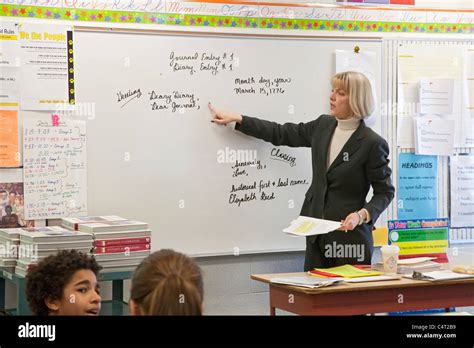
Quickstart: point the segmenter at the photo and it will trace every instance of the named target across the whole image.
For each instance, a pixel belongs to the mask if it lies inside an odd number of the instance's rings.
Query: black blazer
[[[388,165],[389,148],[387,142],[370,128],[366,126],[363,120],[343,147],[341,151],[327,170],[328,147],[338,122],[334,117],[327,115],[322,115],[309,123],[286,123],[282,125],[277,123],[243,115],[242,124],[236,124],[235,129],[249,135],[271,143],[276,146],[283,145],[293,147],[311,147],[312,155],[312,182],[306,194],[304,203],[300,215],[337,221],[343,220],[351,213],[363,208],[369,212],[371,219],[368,223],[356,227],[355,231],[349,232],[360,234],[361,242],[372,250],[373,246],[372,233],[372,228],[379,216],[387,207],[393,199],[395,190],[391,182],[391,170]],[[371,185],[373,189],[373,198],[368,202],[364,201]],[[328,235],[333,235],[330,239],[338,240],[337,235],[342,236],[339,230]],[[317,236],[308,237],[309,243],[315,243]]]

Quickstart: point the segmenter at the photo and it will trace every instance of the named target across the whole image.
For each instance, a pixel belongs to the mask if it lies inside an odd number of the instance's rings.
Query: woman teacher
[[[282,125],[272,122],[217,109],[209,104],[213,117],[212,122],[222,125],[236,121],[235,129],[245,134],[270,142],[276,146],[311,147],[312,155],[312,183],[306,194],[300,215],[342,222],[340,229],[327,234],[306,237],[305,271],[315,268],[325,268],[348,264],[370,264],[373,250],[372,229],[380,214],[387,208],[394,196],[394,188],[391,182],[391,171],[388,158],[389,150],[387,142],[365,124],[364,119],[372,113],[374,105],[370,82],[363,74],[355,72],[343,72],[333,76],[331,81],[332,89],[330,97],[330,115],[322,115],[316,119],[307,123],[286,123]],[[373,189],[373,196],[369,202],[364,201],[371,185]]]

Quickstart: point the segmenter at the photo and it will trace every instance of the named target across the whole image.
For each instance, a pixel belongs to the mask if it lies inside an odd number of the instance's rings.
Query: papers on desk
[[[435,257],[415,257],[413,258],[399,259],[398,262],[399,265],[411,265],[429,261],[434,260],[437,258]]]
[[[398,280],[402,278],[396,275],[380,275],[378,276],[370,276],[366,277],[350,278],[344,279],[345,282],[350,283],[370,282],[383,281],[394,280]]]
[[[437,258],[433,257],[417,257],[415,258],[411,258],[398,260],[397,273],[402,274],[413,274],[414,271],[421,272],[428,272],[433,271],[440,270],[441,264],[436,262],[430,261]],[[384,270],[383,263],[380,262],[372,265],[372,269],[382,271]]]
[[[382,272],[370,270],[366,270],[356,267],[352,265],[346,264],[346,265],[329,268],[316,268],[313,270],[308,271],[309,274],[317,276],[336,277],[351,278],[364,277],[379,276],[383,274]]]
[[[449,270],[439,270],[441,271],[423,272],[418,272],[414,271],[411,275],[405,275],[402,277],[413,279],[422,280],[435,281],[452,280],[459,279],[474,278],[474,275],[456,273]]]
[[[309,275],[304,275],[300,276],[295,276],[289,277],[275,278],[271,279],[271,283],[279,284],[290,285],[308,288],[317,288],[329,286],[339,284],[343,282],[343,279],[331,278],[322,278],[318,279]]]
[[[278,278],[271,279],[271,283],[287,285],[309,288],[313,289],[346,283],[351,283],[374,282],[378,281],[399,280],[401,277],[394,275],[384,275],[363,277],[353,278],[344,278],[340,277],[336,278],[323,278],[315,277],[312,275],[308,275],[306,276],[294,276],[290,277]]]
[[[314,235],[325,234],[337,230],[341,226],[340,222],[333,221],[314,218],[303,216],[299,216],[296,220],[292,221],[290,226],[284,229],[283,232],[291,235],[298,236],[309,236]]]

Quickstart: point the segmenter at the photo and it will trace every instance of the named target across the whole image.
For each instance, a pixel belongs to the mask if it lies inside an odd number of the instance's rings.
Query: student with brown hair
[[[194,260],[183,254],[169,249],[163,249],[152,254],[142,261],[135,271],[133,276],[131,288],[131,294],[129,302],[129,310],[132,315],[202,315],[203,293],[203,283],[201,270]]]

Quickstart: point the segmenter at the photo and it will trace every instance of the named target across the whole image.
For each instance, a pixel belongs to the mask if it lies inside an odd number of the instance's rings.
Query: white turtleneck
[[[347,141],[357,128],[360,124],[361,120],[356,118],[351,117],[347,119],[340,119],[336,118],[338,124],[335,130],[332,138],[330,144],[328,151],[327,164],[328,169],[332,163],[338,155]]]

